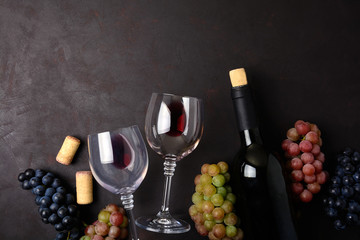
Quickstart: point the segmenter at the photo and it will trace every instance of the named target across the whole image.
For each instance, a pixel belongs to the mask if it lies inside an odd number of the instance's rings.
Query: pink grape
[[[289,139],[285,139],[285,141],[284,139],[281,145],[283,150],[286,151],[287,151],[288,148],[291,143],[292,143],[294,142]]]
[[[319,155],[321,151],[320,146],[317,144],[313,144],[313,148],[312,148],[311,152],[315,157]]]
[[[310,130],[310,124],[305,122],[302,120],[298,120],[295,124],[295,129],[296,129],[298,134],[301,135],[306,135]]]
[[[303,172],[300,170],[294,170],[291,172],[291,176],[294,181],[299,182],[303,180],[304,176]]]
[[[317,144],[319,141],[319,137],[317,133],[313,131],[309,131],[305,136],[305,139],[309,141],[313,144]]]
[[[302,192],[304,188],[302,183],[298,182],[294,182],[296,183],[292,183],[291,187],[294,194],[295,193],[297,195],[298,195]]]
[[[313,183],[317,180],[316,177],[316,175],[304,175],[304,182],[308,184]]]
[[[194,184],[197,185],[201,182],[200,181],[201,174],[200,174],[196,175],[196,177],[194,179]]]
[[[320,184],[324,184],[325,183],[327,179],[327,175],[325,171],[323,171],[317,174],[316,175],[317,182]]]
[[[114,212],[119,211],[119,207],[115,204],[108,204],[105,208],[105,210],[111,213]]]
[[[208,235],[208,231],[204,225],[200,224],[195,224],[195,227],[198,233],[202,236],[206,236]]]
[[[302,171],[305,175],[309,176],[314,175],[315,171],[315,167],[310,163],[308,163],[304,165]]]
[[[215,224],[215,225],[212,230],[212,231],[217,238],[222,239],[224,236],[225,238],[226,233],[226,229],[224,225],[222,224]]]
[[[312,153],[304,153],[302,154],[301,155],[301,160],[302,160],[304,164],[306,164],[314,162],[314,157]]]
[[[311,151],[313,147],[312,143],[308,140],[304,140],[300,142],[299,147],[302,152],[311,152]]]
[[[301,170],[303,166],[303,162],[298,158],[293,158],[290,163],[292,164],[290,165],[292,169],[297,170]]]
[[[317,182],[313,182],[315,183],[311,183],[307,185],[307,189],[313,194],[314,194],[318,193],[321,189],[321,187],[319,183]]]
[[[121,230],[119,227],[115,226],[111,226],[109,230],[108,235],[109,237],[116,238],[120,236]]]
[[[107,224],[103,222],[99,221],[95,226],[95,230],[96,234],[103,236],[106,236],[107,235],[109,231],[109,227],[108,224]]]
[[[322,143],[322,139],[323,138],[319,137],[319,143],[318,141],[319,146],[322,146],[323,142]]]
[[[296,143],[292,143],[288,146],[288,150],[287,151],[290,156],[296,156],[300,154],[300,152],[299,145]]]
[[[321,161],[323,164],[325,161],[325,156],[323,152],[320,152],[318,156],[317,155],[317,160]]]
[[[95,226],[93,225],[89,225],[85,228],[84,233],[86,235],[91,236],[95,235]]]
[[[296,129],[294,128],[290,128],[287,132],[287,138],[292,141],[297,141],[299,138],[300,137]]]
[[[309,190],[305,189],[299,196],[301,201],[306,202],[310,202],[312,200],[313,196],[313,195]]]
[[[322,171],[323,167],[323,163],[321,161],[317,160],[316,160],[312,163],[315,168],[315,173],[320,173]]]
[[[110,216],[110,223],[115,226],[120,226],[122,224],[123,220],[124,217],[122,213],[118,212],[113,212]]]
[[[315,132],[315,134],[316,132],[319,138],[321,136],[321,132],[316,124],[310,124],[310,127],[311,131]]]
[[[100,235],[97,235],[93,236],[92,240],[104,240],[104,238]]]

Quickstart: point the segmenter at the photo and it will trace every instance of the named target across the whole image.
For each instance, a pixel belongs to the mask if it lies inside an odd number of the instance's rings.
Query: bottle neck
[[[238,128],[240,135],[241,143],[249,146],[254,143],[262,145],[262,141],[260,135],[258,127],[258,123],[255,111],[255,109],[251,94],[250,89],[248,85],[237,87],[233,87],[231,90],[231,94],[237,122]]]

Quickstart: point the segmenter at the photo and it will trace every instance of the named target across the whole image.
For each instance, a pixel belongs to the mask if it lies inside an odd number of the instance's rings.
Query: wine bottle
[[[278,161],[273,155],[268,153],[263,145],[259,130],[255,109],[244,68],[229,71],[232,87],[231,92],[238,128],[240,135],[240,149],[233,162],[233,173],[236,192],[240,201],[240,207],[239,211],[243,225],[245,235],[247,240],[270,239],[297,239],[297,237],[293,223],[288,200],[285,183],[282,173],[282,169]]]

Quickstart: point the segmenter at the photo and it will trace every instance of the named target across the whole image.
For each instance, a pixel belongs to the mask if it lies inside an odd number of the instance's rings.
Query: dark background
[[[165,92],[202,98],[205,104],[205,126],[203,138],[195,151],[178,164],[172,187],[171,211],[190,221],[187,212],[194,190],[193,179],[203,163],[231,162],[239,143],[230,94],[229,70],[244,66],[251,77],[250,82],[257,108],[264,142],[271,151],[278,151],[287,129],[298,119],[317,123],[322,131],[327,163],[325,167],[331,174],[334,168],[334,155],[348,145],[360,149],[359,135],[360,79],[360,0],[307,1],[234,1],[169,1],[165,0],[151,1],[39,1],[0,0],[0,216],[1,239],[53,239],[56,233],[52,226],[43,224],[38,214],[33,195],[19,187],[16,175],[30,167],[53,171],[75,188],[75,171],[89,170],[86,140],[88,134],[136,124],[143,130],[146,109],[152,92]],[[296,205],[301,214],[298,220],[301,239],[360,239],[360,229],[355,227],[342,231],[333,230],[331,221],[322,213],[319,195],[310,204]],[[135,216],[150,215],[159,211],[163,184],[163,161],[148,147],[150,162],[147,176],[135,194]],[[94,203],[80,208],[87,223],[96,219],[98,211],[109,202],[121,203],[119,199],[94,183]],[[78,136],[82,144],[72,164],[67,167],[56,162],[55,158],[66,135]],[[192,230],[186,234],[172,235],[155,234],[138,229],[141,239],[203,239],[196,232],[192,223]]]

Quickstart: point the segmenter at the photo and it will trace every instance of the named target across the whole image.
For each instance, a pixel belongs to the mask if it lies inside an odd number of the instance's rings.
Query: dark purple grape
[[[340,195],[341,191],[339,187],[333,187],[329,188],[329,193],[332,195],[336,196]]]
[[[24,180],[21,185],[22,189],[27,190],[31,189],[31,187],[28,180]]]
[[[63,203],[65,199],[63,194],[58,192],[56,193],[52,196],[52,201],[55,203],[59,204]]]
[[[27,169],[24,173],[27,180],[29,180],[33,177],[35,176],[35,171],[34,170],[29,168],[30,169]]]
[[[344,174],[344,168],[340,166],[339,165],[336,169],[335,173],[337,177],[338,176],[340,177],[344,176],[345,172]]]
[[[46,196],[42,196],[44,197],[41,197],[40,202],[40,206],[43,207],[49,207],[51,204],[52,203],[50,197]]]
[[[351,164],[349,163],[345,165],[344,168],[344,173],[347,174],[351,174],[355,171],[355,167]]]
[[[337,217],[338,213],[337,209],[329,207],[329,208],[326,209],[326,214],[330,217]]]
[[[60,179],[58,178],[54,178],[53,182],[51,186],[55,189],[61,186],[61,184],[62,184]]]
[[[354,181],[358,183],[360,182],[360,172],[358,171],[354,173],[353,176]]]
[[[359,163],[360,159],[360,153],[356,151],[355,151],[352,156],[353,157],[351,157],[353,162],[355,163]]]
[[[344,186],[341,188],[341,192],[343,196],[347,198],[351,197],[354,193],[354,189],[352,187],[348,186]]]
[[[346,166],[346,165],[351,163],[351,158],[347,156],[344,156],[340,162],[340,163],[342,166]]]
[[[346,228],[346,225],[343,223],[344,222],[339,219],[338,219],[334,221],[334,225],[335,229],[340,230],[342,230]]]
[[[42,196],[45,194],[45,190],[46,190],[44,186],[42,185],[40,185],[38,186],[33,189],[33,193],[37,195]]]
[[[353,187],[356,192],[360,192],[360,183],[356,183],[356,185],[355,183]]]
[[[43,208],[40,213],[40,214],[42,218],[46,218],[50,217],[51,213],[51,210],[48,208]]]
[[[60,222],[58,224],[57,222],[54,226],[56,231],[60,231],[58,232],[65,230],[65,229],[64,225]]]
[[[77,206],[72,204],[68,206],[68,211],[71,216],[75,216],[77,212]]]
[[[57,212],[60,207],[60,205],[56,203],[52,203],[49,208],[52,212]]]
[[[50,187],[48,188],[47,188],[45,192],[45,196],[52,197],[52,196],[56,191],[54,188]]]
[[[56,188],[56,192],[63,194],[66,194],[66,188],[62,186],[60,186]]]
[[[350,200],[348,204],[348,209],[350,212],[354,212],[356,213],[360,212],[360,204],[357,202],[353,200]]]
[[[64,218],[68,213],[68,211],[67,207],[63,206],[59,208],[57,212],[57,214],[60,218]]]
[[[53,181],[53,177],[50,175],[46,174],[42,179],[42,183],[46,186],[51,186],[51,185]]]
[[[340,177],[339,176],[335,176],[331,178],[331,184],[334,186],[340,186],[342,182]]]
[[[346,202],[345,200],[341,198],[337,198],[335,201],[335,207],[337,207],[339,209],[345,209],[346,207]]]
[[[34,188],[39,185],[41,184],[41,179],[37,177],[32,177],[29,181],[30,186],[33,188]]]
[[[74,218],[70,216],[65,216],[62,220],[62,224],[67,227],[71,227],[72,228],[74,226],[75,222]]]
[[[25,173],[20,173],[18,176],[18,181],[22,182],[26,180],[26,178]]]
[[[39,206],[40,206],[41,203],[40,202],[41,196],[36,196],[35,199],[35,204]]]
[[[81,236],[81,231],[77,228],[75,228],[71,230],[70,237],[71,238],[75,239],[79,239]]]
[[[60,219],[56,213],[53,213],[48,219],[49,223],[53,224],[53,225],[60,222],[61,219]]]
[[[59,232],[56,236],[56,240],[66,240],[68,235],[68,233],[66,232]]]
[[[347,186],[351,185],[349,186],[353,185],[354,181],[353,177],[349,175],[345,176],[344,176],[342,180],[343,185]]]
[[[327,201],[329,207],[334,207],[335,205],[335,199],[331,197],[329,197]]]
[[[39,178],[42,178],[45,174],[46,176],[46,171],[45,171],[41,169],[36,169],[35,172],[35,176]]]

